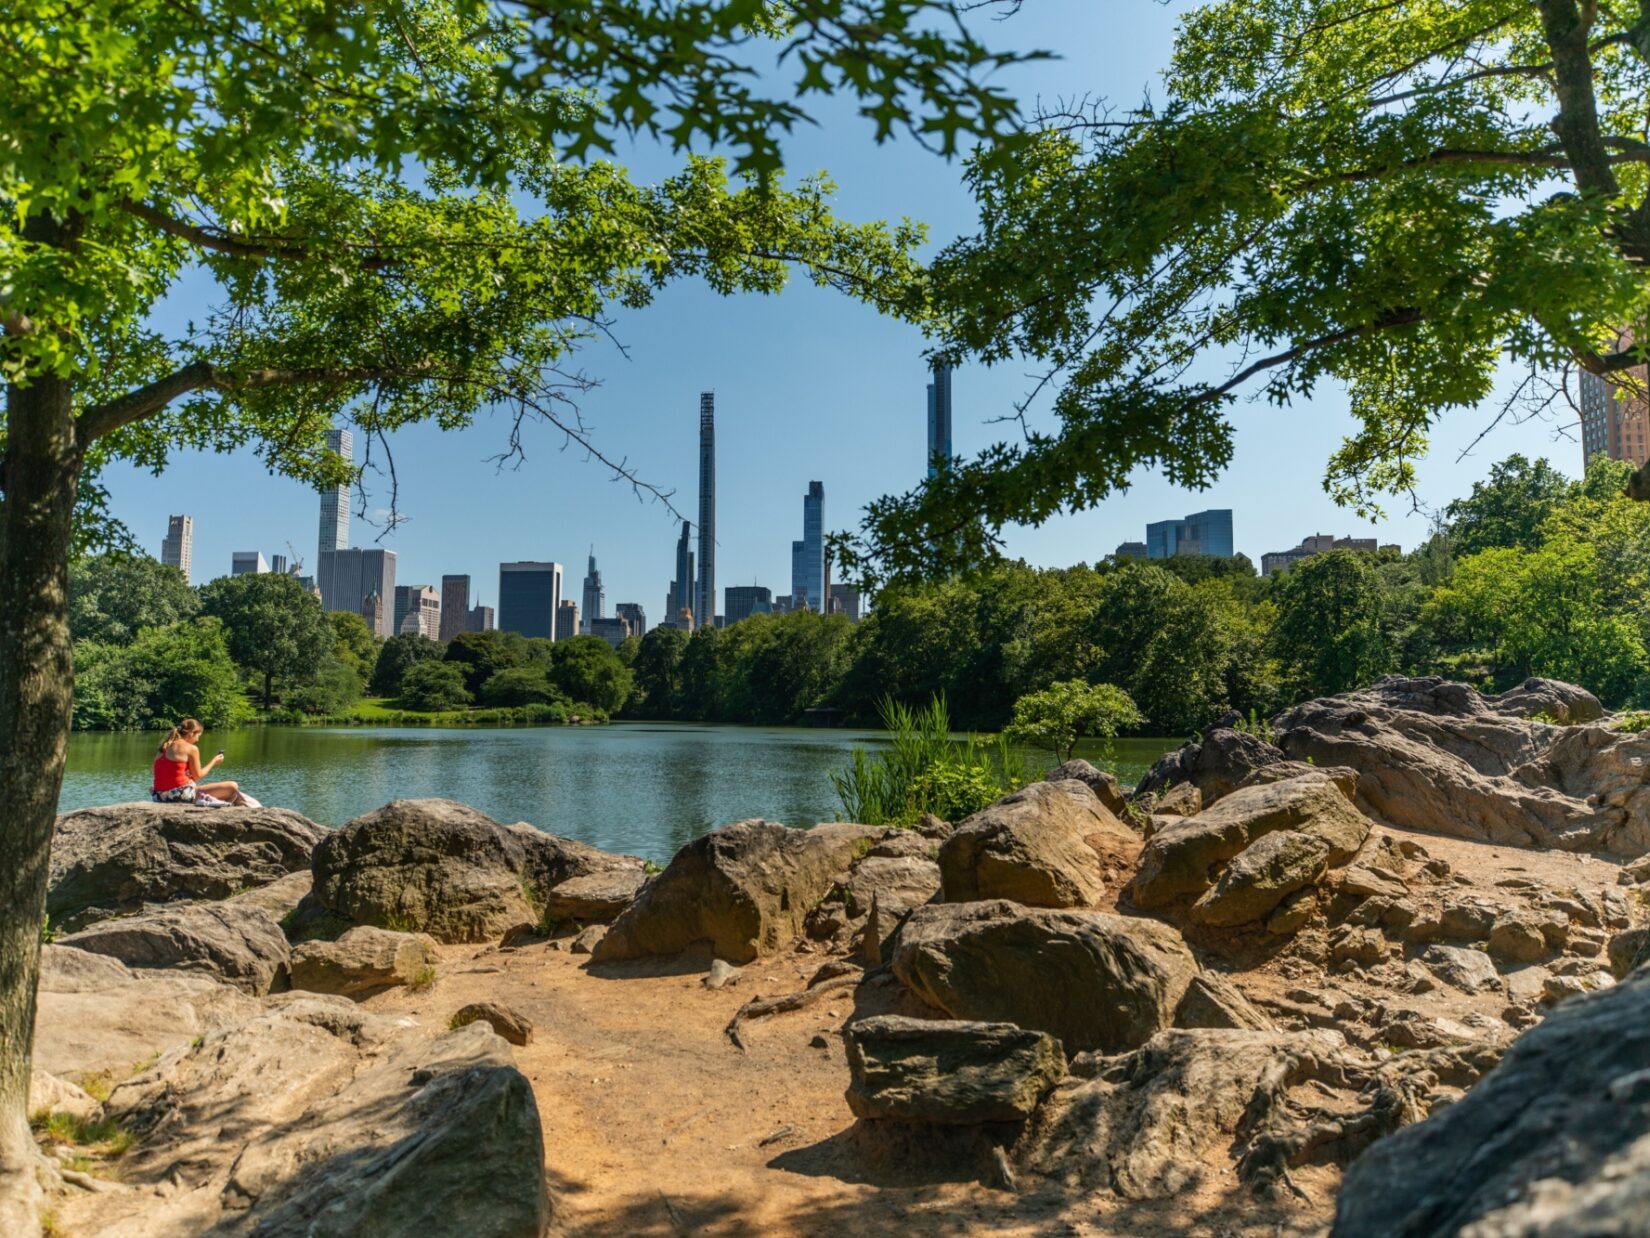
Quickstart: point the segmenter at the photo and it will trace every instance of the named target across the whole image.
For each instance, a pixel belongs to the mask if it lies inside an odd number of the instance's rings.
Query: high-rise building
[[[1120,543],[1112,554],[1115,559],[1144,559],[1148,558],[1147,544],[1142,541]]]
[[[716,483],[715,431],[714,424],[714,392],[701,392],[700,406],[699,487],[697,579],[691,595],[696,620],[702,624],[712,624],[715,611]]]
[[[953,454],[952,443],[952,398],[951,369],[945,362],[934,364],[932,372],[933,381],[927,386],[928,476],[935,477],[940,469],[948,466]]]
[[[616,604],[615,611],[617,616],[623,618],[629,623],[631,634],[638,636],[643,636],[647,632],[646,617],[643,608],[639,603],[625,602]]]
[[[599,618],[590,625],[590,634],[605,640],[616,649],[621,645],[626,638],[634,633],[628,620],[620,616],[607,618]]]
[[[841,583],[834,583],[829,586],[830,604],[830,613],[843,614],[855,623],[860,621],[862,614],[861,592],[857,586]]]
[[[387,625],[383,597],[375,588],[363,598],[359,609],[359,613],[372,632],[382,636]]]
[[[1633,390],[1583,370],[1580,377],[1581,433],[1584,463],[1601,454],[1642,467],[1650,456],[1650,405]],[[1638,391],[1650,387],[1650,368],[1638,366],[1630,372]],[[1624,348],[1631,342],[1625,335],[1618,345]]]
[[[557,610],[555,632],[555,640],[569,640],[580,634],[580,621],[578,604],[569,599],[560,601]]]
[[[493,608],[478,604],[471,608],[468,614],[468,622],[466,630],[473,632],[484,632],[494,630],[495,624],[494,619],[495,613]]]
[[[1198,556],[1231,557],[1233,553],[1232,511],[1228,509],[1213,509],[1189,515],[1181,520],[1170,520],[1147,524],[1147,558],[1159,559],[1177,556]]]
[[[756,613],[772,612],[772,593],[768,587],[754,585],[729,586],[724,589],[725,605],[725,623],[730,626],[743,620]]]
[[[236,575],[252,573],[263,573],[268,570],[268,566],[261,552],[257,551],[232,552],[232,575]]]
[[[193,520],[190,515],[173,515],[168,517],[168,530],[162,544],[161,562],[179,570],[187,583],[192,581]]]
[[[1264,553],[1261,558],[1261,576],[1271,576],[1287,569],[1300,560],[1332,550],[1345,550],[1367,553],[1383,550],[1400,551],[1396,544],[1379,545],[1376,538],[1335,537],[1331,535],[1317,534],[1306,538],[1296,547],[1286,551]]]
[[[444,642],[468,629],[470,605],[470,577],[466,575],[444,575],[441,579],[441,618],[438,638]]]
[[[676,549],[676,575],[667,594],[664,626],[685,627],[691,631],[695,596],[695,560],[692,548],[690,521],[683,521]]]
[[[319,540],[318,553],[348,549],[351,488],[347,482],[339,486],[326,488],[321,491]],[[326,447],[347,461],[353,460],[353,436],[349,430],[334,429],[326,433]]]
[[[555,640],[556,619],[562,599],[563,568],[560,563],[549,561],[523,561],[500,564],[500,583],[497,621],[500,629],[525,636]]]
[[[394,611],[391,628],[397,634],[415,633],[431,640],[439,639],[441,624],[441,597],[430,585],[397,585],[394,590]]]
[[[275,574],[284,575],[288,575],[288,556],[276,554],[271,556],[270,565],[270,571]]]
[[[827,600],[824,543],[824,490],[822,481],[811,481],[804,501],[803,524],[803,539],[792,543],[792,608],[809,608],[823,613]]]
[[[316,577],[324,610],[346,611],[367,616],[364,607],[365,599],[375,594],[377,599],[376,620],[368,618],[375,635],[386,638],[396,633],[392,624],[395,593],[396,556],[393,551],[376,548],[366,549],[346,549],[323,552],[318,563]]]
[[[592,547],[588,561],[587,574],[583,581],[582,594],[582,631],[588,634],[591,630],[590,625],[593,621],[604,617],[605,597],[600,573],[597,567]]]

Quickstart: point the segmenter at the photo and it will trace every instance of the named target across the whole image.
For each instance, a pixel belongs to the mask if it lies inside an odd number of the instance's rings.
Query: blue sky
[[[802,498],[811,479],[824,481],[828,528],[854,527],[862,505],[881,494],[907,489],[925,468],[925,371],[920,333],[835,294],[799,282],[777,298],[722,298],[687,283],[664,291],[653,306],[618,319],[628,359],[609,345],[593,346],[581,360],[602,385],[581,401],[601,447],[675,495],[684,513],[694,510],[698,392],[717,393],[719,500],[718,586],[756,582],[788,591],[790,540],[801,536]],[[656,623],[672,571],[677,524],[663,506],[643,501],[545,428],[528,436],[526,463],[502,473],[489,459],[502,449],[509,424],[501,414],[458,434],[413,428],[393,440],[404,524],[380,543],[397,552],[399,583],[435,583],[445,573],[469,573],[486,604],[495,604],[499,561],[552,558],[565,564],[572,597],[592,542],[603,572],[608,605],[637,600]],[[1236,459],[1209,490],[1188,493],[1148,473],[1099,508],[1008,533],[1007,552],[1050,567],[1098,560],[1122,541],[1141,539],[1145,523],[1210,507],[1232,507],[1237,548],[1255,558],[1317,532],[1378,536],[1408,548],[1425,535],[1428,517],[1396,499],[1379,527],[1336,507],[1321,488],[1324,463],[1351,426],[1345,394],[1326,385],[1310,400],[1282,410],[1258,403],[1235,408]],[[171,512],[195,516],[195,582],[228,572],[233,550],[285,553],[289,540],[307,562],[315,556],[319,499],[298,484],[268,474],[250,453],[180,458],[160,479],[125,467],[108,472],[115,512],[155,554]],[[1128,105],[1159,85],[1181,4],[1042,0],[988,32],[997,43],[1054,49],[1063,59],[1018,71],[1009,82],[1027,103],[1094,93]],[[824,168],[839,184],[838,210],[849,219],[912,217],[929,223],[934,245],[970,229],[974,217],[957,168],[906,141],[875,147],[868,126],[833,108],[819,127],[796,135],[786,157],[793,176]],[[1579,471],[1581,447],[1549,421],[1499,427],[1464,460],[1456,459],[1494,414],[1489,408],[1446,420],[1420,470],[1420,499],[1440,508],[1512,451],[1547,456],[1567,474]],[[954,379],[955,449],[969,455],[1000,437],[988,420],[1005,413],[1029,385],[1025,365],[965,366]],[[654,151],[638,151],[630,166],[643,178],[663,175],[674,163]],[[368,544],[382,531],[356,519],[351,543]],[[174,304],[181,316],[203,314],[186,292]],[[374,507],[386,497],[384,479],[368,477]]]

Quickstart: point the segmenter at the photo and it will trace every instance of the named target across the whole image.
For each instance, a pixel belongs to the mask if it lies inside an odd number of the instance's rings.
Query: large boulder
[[[1343,865],[1359,850],[1372,824],[1350,804],[1339,785],[1328,775],[1314,773],[1270,784],[1254,785],[1236,790],[1202,813],[1159,830],[1144,847],[1130,891],[1133,901],[1142,908],[1157,908],[1202,895],[1218,880],[1217,867],[1230,862],[1260,837],[1279,831],[1299,832],[1318,838],[1328,846],[1324,861],[1330,866]]]
[[[695,948],[707,948],[714,956],[740,965],[781,949],[800,933],[804,918],[834,887],[856,858],[865,854],[885,830],[856,824],[827,824],[804,830],[754,819],[726,827],[689,842],[622,913],[592,952],[596,962],[675,954]]]
[[[1105,891],[1096,856],[1084,839],[1094,833],[1115,832],[1133,842],[1135,835],[1115,819],[1083,782],[1033,782],[964,820],[940,848],[938,856],[944,902],[964,902],[1001,898],[1032,906],[1061,907],[1085,906],[1098,902]]]
[[[1573,1238],[1650,1233],[1650,1076],[1650,973],[1638,972],[1614,988],[1568,1001],[1512,1043],[1500,1064],[1460,1101],[1373,1145],[1349,1169],[1337,1197],[1334,1238],[1439,1238],[1470,1233],[1475,1238]]]
[[[1207,806],[1235,790],[1258,770],[1285,759],[1283,752],[1257,735],[1225,726],[1212,727],[1200,740],[1189,741],[1158,760],[1136,786],[1136,794],[1157,793],[1171,787],[1190,784],[1199,790],[1203,804]]]
[[[1282,830],[1266,834],[1240,852],[1223,871],[1218,881],[1192,905],[1192,918],[1200,924],[1231,928],[1265,919],[1288,895],[1315,885],[1327,870],[1332,847],[1319,835],[1293,830]]]
[[[276,808],[198,808],[194,806],[129,803],[78,811],[58,817],[51,850],[47,912],[52,925],[67,928],[174,899],[222,899],[308,868],[314,848],[329,831],[295,812]]]
[[[78,1233],[197,1233],[284,1238],[321,1234],[416,1234],[437,1238],[482,1234],[534,1238],[545,1233],[549,1220],[541,1128],[530,1084],[512,1065],[509,1048],[483,1021],[432,1038],[402,1022],[371,1016],[342,998],[293,994],[245,1020],[164,1055],[153,1067],[113,1090],[105,1111],[138,1137],[121,1164],[128,1190],[95,1194],[67,1203],[61,1219]]]
[[[333,941],[314,941],[302,943],[293,950],[290,963],[291,987],[298,990],[360,998],[391,987],[409,986],[420,982],[440,959],[436,941],[427,934],[398,932],[367,926],[355,926]]]
[[[855,1117],[961,1125],[1022,1120],[1031,1115],[1041,1097],[1065,1074],[1066,1061],[1059,1042],[1045,1033],[1022,1029],[1011,1024],[928,1020],[888,1015],[856,1020],[842,1031],[851,1078],[845,1097]]]
[[[1028,908],[1000,900],[965,904],[933,904],[914,910],[895,937],[892,964],[896,976],[923,1001],[956,1019],[1008,1022],[1054,1035],[1067,1050],[1117,1052],[1137,1047],[1169,1024],[1198,966],[1177,932],[1162,923],[1085,910]]]
[[[1108,811],[1118,818],[1124,817],[1128,810],[1129,792],[1125,791],[1114,775],[1100,769],[1083,759],[1073,759],[1062,763],[1050,770],[1044,777],[1044,781],[1055,782],[1070,780],[1080,781],[1087,785]]]
[[[1544,719],[1566,726],[1588,723],[1603,718],[1605,710],[1595,695],[1581,686],[1533,676],[1516,687],[1489,699],[1488,703],[1495,712],[1527,720],[1543,714]]]
[[[1406,679],[1387,677],[1365,690],[1303,703],[1277,719],[1277,743],[1290,757],[1358,770],[1357,803],[1369,814],[1392,825],[1501,844],[1639,855],[1650,847],[1650,733],[1626,734],[1601,725],[1558,727],[1517,717],[1522,703],[1486,699],[1470,686],[1436,678]],[[1585,702],[1574,696],[1570,706],[1586,713]]]
[[[112,957],[132,968],[174,968],[213,976],[256,996],[286,986],[290,947],[276,920],[264,909],[231,903],[185,903],[146,908],[135,915],[100,921],[85,929],[58,939],[62,946]]]
[[[612,869],[571,877],[552,887],[545,895],[543,913],[546,923],[578,922],[582,924],[611,922],[632,902],[650,877],[642,867]]]
[[[640,858],[615,855],[523,825],[504,826],[473,808],[446,799],[397,800],[355,819],[326,837],[313,853],[314,899],[326,911],[354,923],[426,933],[445,943],[495,940],[508,927],[541,918],[546,893],[570,879],[599,872],[642,871]]]

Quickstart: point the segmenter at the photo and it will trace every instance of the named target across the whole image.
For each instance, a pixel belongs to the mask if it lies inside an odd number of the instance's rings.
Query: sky
[[[867,501],[914,485],[926,469],[926,370],[921,333],[803,280],[777,296],[725,298],[685,282],[668,289],[644,310],[622,312],[614,332],[625,349],[593,344],[580,362],[601,384],[580,402],[603,452],[622,458],[691,517],[696,507],[699,392],[716,392],[718,467],[718,587],[754,583],[789,592],[790,541],[801,537],[802,500],[812,479],[825,484],[827,528],[854,528]],[[500,561],[555,559],[565,568],[564,595],[576,599],[591,546],[603,574],[608,614],[617,602],[639,601],[652,624],[662,619],[679,522],[662,503],[644,500],[545,426],[527,433],[525,463],[500,470],[509,421],[500,413],[458,433],[411,427],[392,438],[403,522],[393,532],[354,518],[350,543],[394,549],[398,584],[436,584],[443,574],[468,574],[481,603],[495,605]],[[1545,421],[1501,425],[1461,459],[1495,409],[1446,417],[1419,472],[1420,512],[1396,498],[1378,526],[1336,506],[1321,488],[1325,462],[1353,426],[1345,393],[1326,383],[1309,399],[1281,409],[1257,402],[1234,407],[1235,459],[1212,488],[1189,492],[1141,470],[1129,490],[1090,510],[1007,532],[1005,553],[1044,567],[1096,562],[1124,541],[1143,539],[1145,523],[1214,507],[1233,508],[1235,547],[1255,561],[1315,533],[1378,537],[1409,548],[1425,537],[1431,516],[1508,454],[1544,455],[1568,475],[1579,473],[1582,452],[1569,427]],[[114,513],[157,556],[169,513],[194,516],[194,582],[227,573],[234,550],[297,555],[312,571],[319,524],[319,497],[296,482],[269,474],[250,451],[221,455],[180,454],[159,478],[124,466],[107,471]],[[983,24],[993,44],[1053,50],[1060,59],[1016,70],[1005,82],[1028,105],[1091,94],[1132,105],[1148,90],[1159,96],[1181,3],[1040,0],[1006,22]],[[840,186],[836,209],[847,220],[914,218],[928,223],[933,248],[971,229],[975,218],[958,167],[903,139],[876,146],[869,126],[834,105],[786,145],[791,176],[825,169]],[[962,366],[954,376],[954,450],[966,457],[998,440],[1006,427],[989,424],[1029,390],[1028,365]],[[182,284],[167,310],[180,319],[204,316],[210,285]],[[655,150],[637,149],[624,160],[639,179],[660,179],[676,162]],[[372,512],[387,504],[387,479],[368,473],[365,503]]]

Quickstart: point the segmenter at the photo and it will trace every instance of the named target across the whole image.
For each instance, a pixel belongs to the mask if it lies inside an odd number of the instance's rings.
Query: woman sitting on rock
[[[187,718],[170,730],[160,746],[153,770],[152,799],[158,803],[221,803],[238,806],[254,806],[256,802],[241,793],[238,782],[224,781],[202,784],[201,780],[225,759],[222,750],[203,766],[197,742],[203,733],[203,726],[194,718]]]

